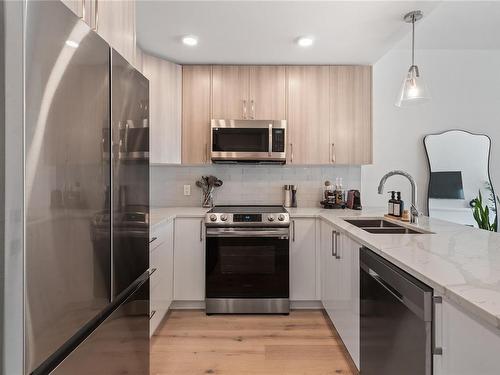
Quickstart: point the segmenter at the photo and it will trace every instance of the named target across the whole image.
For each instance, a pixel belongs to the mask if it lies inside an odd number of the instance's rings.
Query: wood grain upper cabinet
[[[248,66],[228,65],[214,65],[212,76],[212,92],[213,118],[220,119],[244,119],[249,118],[249,76],[250,70]]]
[[[330,99],[329,95],[330,87],[330,66],[288,66],[287,71],[287,92],[288,104],[287,112],[289,145],[287,154],[287,163],[294,164],[330,164]]]
[[[83,3],[84,0],[61,0],[62,3],[66,5],[69,9],[73,11],[73,13],[79,17],[82,17],[83,9],[84,6]]]
[[[250,66],[249,99],[249,117],[260,120],[281,120],[286,118],[286,75],[284,66]]]
[[[150,106],[150,163],[181,163],[181,113],[182,83],[182,68],[181,66],[147,54],[143,54],[143,73],[149,80]]]
[[[125,0],[61,0],[65,5],[84,21],[104,39],[109,44],[123,56],[126,60],[134,65],[136,64],[136,44],[135,1]]]
[[[136,36],[135,13],[135,2],[126,0],[105,1],[101,0],[94,0],[87,9],[92,12],[93,15],[90,21],[90,26],[96,29],[97,33],[103,37],[111,46],[123,56],[126,60],[134,65],[136,64]]]
[[[212,88],[213,118],[238,119],[253,119],[276,120],[285,119],[285,107],[286,97],[285,93],[286,79],[284,66],[253,66],[231,65],[215,65],[213,69]]]
[[[184,65],[182,71],[182,164],[201,164],[210,163],[209,147],[210,137],[210,126],[211,112],[210,108],[211,100],[211,76],[212,68],[208,65]]]
[[[330,66],[330,97],[332,162],[339,164],[372,164],[372,66]]]

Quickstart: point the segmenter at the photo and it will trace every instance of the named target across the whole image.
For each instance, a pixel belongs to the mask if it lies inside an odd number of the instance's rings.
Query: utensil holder
[[[204,192],[202,198],[203,196],[202,207],[205,208],[212,208],[213,206],[213,192],[211,191],[209,192]]]

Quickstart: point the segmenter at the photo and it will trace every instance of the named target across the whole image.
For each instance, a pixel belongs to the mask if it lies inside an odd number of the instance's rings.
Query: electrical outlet
[[[191,194],[191,185],[184,185],[184,196],[190,196]]]

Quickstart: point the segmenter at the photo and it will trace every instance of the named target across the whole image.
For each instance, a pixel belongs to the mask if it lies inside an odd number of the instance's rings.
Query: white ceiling
[[[465,2],[411,1],[184,1],[154,1],[142,0],[137,2],[137,36],[139,45],[148,52],[179,63],[290,64],[372,64],[392,48],[408,48],[410,26],[402,22],[402,16],[410,10],[421,9],[426,16],[417,25],[417,48],[500,48],[500,33],[497,29],[500,22],[500,2],[469,1]],[[295,42],[297,37],[311,35],[316,39],[313,47],[301,48]],[[180,42],[183,35],[193,34],[199,36],[199,44],[195,47],[187,47]]]
[[[500,49],[500,1],[449,1],[441,3],[432,13],[418,24],[418,28],[416,34],[416,47],[422,49]],[[408,37],[403,39],[396,48],[409,48],[410,39],[408,34]]]

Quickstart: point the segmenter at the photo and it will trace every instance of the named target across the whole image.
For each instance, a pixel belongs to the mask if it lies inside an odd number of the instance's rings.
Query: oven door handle
[[[258,229],[241,229],[219,228],[207,228],[206,237],[258,237],[270,237],[284,239],[289,239],[289,232],[288,228]]]

